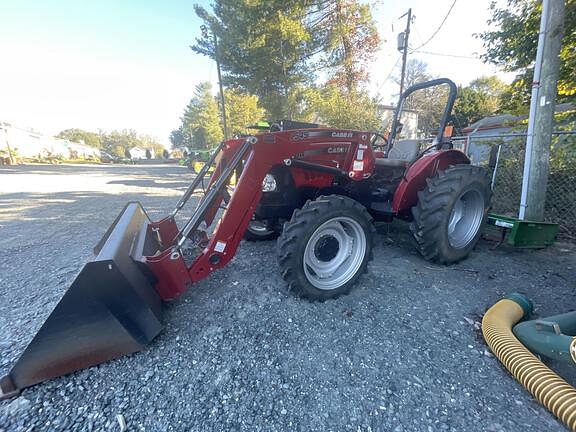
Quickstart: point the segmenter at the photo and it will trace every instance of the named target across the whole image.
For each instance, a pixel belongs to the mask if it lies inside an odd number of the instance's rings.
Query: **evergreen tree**
[[[185,146],[197,149],[209,149],[217,145],[223,138],[223,133],[220,124],[219,112],[217,103],[212,93],[212,85],[208,82],[204,82],[197,85],[193,96],[190,102],[187,106],[181,119],[182,123],[181,127],[177,133],[182,138],[182,142]]]
[[[285,102],[291,95],[292,90],[301,84],[310,82],[312,77],[307,62],[310,55],[312,38],[305,24],[306,15],[309,9],[308,0],[215,0],[212,14],[201,6],[195,5],[196,12],[218,39],[218,50],[216,51],[212,36],[197,39],[192,50],[213,58],[218,57],[222,67],[225,84],[258,96],[271,118],[291,117],[296,115]]]
[[[368,5],[355,0],[215,0],[212,13],[197,5],[195,10],[219,41],[216,48],[211,33],[197,40],[193,48],[198,53],[219,59],[223,70],[225,84],[251,94],[257,95],[270,118],[304,118],[310,103],[306,99],[308,91],[315,79],[315,71],[325,71],[331,84],[339,85],[352,93],[368,79],[366,67],[379,47],[379,37]]]
[[[367,64],[372,60],[380,45],[380,39],[368,4],[363,4],[356,0],[322,0],[315,2],[310,18],[310,27],[316,43],[321,49],[319,69],[325,69],[329,76],[329,82],[345,88],[348,93],[353,93],[359,86],[368,80]]]
[[[239,90],[230,89],[226,89],[225,92],[227,123],[230,133],[234,136],[240,135],[246,133],[246,127],[263,119],[264,115],[264,110],[260,106],[257,96],[244,93]]]

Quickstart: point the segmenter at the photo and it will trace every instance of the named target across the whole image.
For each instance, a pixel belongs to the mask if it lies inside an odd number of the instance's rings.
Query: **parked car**
[[[100,162],[105,163],[117,163],[119,162],[119,158],[108,153],[104,152],[101,151],[100,156]]]

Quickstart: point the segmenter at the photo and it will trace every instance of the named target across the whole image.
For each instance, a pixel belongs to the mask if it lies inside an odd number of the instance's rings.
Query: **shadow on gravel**
[[[125,179],[127,180],[115,180],[107,182],[107,184],[117,184],[126,186],[130,186],[150,188],[160,188],[164,189],[168,188],[175,189],[185,189],[188,185],[187,183],[179,182],[173,182],[159,181],[152,179],[137,179],[131,180]]]
[[[215,272],[166,307],[165,331],[144,351],[25,390],[23,406],[12,412],[8,402],[0,402],[0,429],[22,431],[49,426],[54,430],[111,430],[118,427],[117,416],[124,415],[130,430],[211,431],[233,430],[442,431],[558,431],[560,424],[505,372],[478,336],[478,325],[485,310],[510,291],[522,291],[532,298],[541,317],[575,308],[575,254],[558,247],[540,251],[492,250],[493,243],[482,241],[468,259],[454,266],[439,266],[426,262],[415,252],[406,224],[380,225],[374,239],[374,259],[349,295],[322,303],[309,303],[286,293],[275,257],[275,242],[242,243],[234,259],[223,269]],[[140,200],[153,219],[168,213],[178,198],[161,193],[161,188],[176,187],[188,172],[180,169],[149,166],[142,169],[130,167],[103,171],[103,175],[125,173],[131,181],[122,183],[135,189],[121,194],[71,192],[48,194],[0,194],[0,374],[6,371],[58,301],[100,237],[128,200]],[[576,380],[573,369],[553,364],[573,384]],[[150,189],[143,195],[136,190],[142,186]]]
[[[81,174],[96,174],[107,175],[111,174],[118,175],[142,175],[151,178],[179,178],[182,176],[188,175],[192,172],[185,167],[181,167],[177,165],[103,165],[79,164],[43,165],[40,164],[36,165],[28,165],[0,166],[0,174],[20,175],[35,174],[58,175]]]

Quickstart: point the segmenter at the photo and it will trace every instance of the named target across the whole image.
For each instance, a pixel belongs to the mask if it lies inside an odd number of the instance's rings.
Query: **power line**
[[[420,41],[420,43],[423,43],[423,39],[418,30],[417,26],[414,23],[413,27],[417,36]]]
[[[413,53],[419,53],[429,55],[457,58],[470,59],[478,60],[478,57],[460,55],[452,54],[439,53],[426,51],[418,50],[420,49],[416,49],[411,52]]]
[[[416,48],[411,51],[413,52],[425,46],[426,45],[436,36],[443,26],[450,14],[457,1],[458,0],[454,0],[447,13],[437,29],[436,30],[428,39],[428,40]]]
[[[376,91],[377,95],[378,94],[385,83],[389,80],[402,56],[398,56],[397,60],[396,61],[390,71],[386,77],[379,86]],[[379,101],[383,98],[379,97],[378,100]]]

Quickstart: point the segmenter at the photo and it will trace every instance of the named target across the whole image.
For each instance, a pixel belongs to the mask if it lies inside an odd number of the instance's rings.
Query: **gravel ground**
[[[360,431],[559,431],[563,426],[514,381],[496,359],[489,354],[477,328],[483,312],[508,291],[527,292],[543,316],[575,308],[576,302],[574,287],[576,252],[565,244],[542,251],[491,250],[492,244],[482,241],[469,259],[453,267],[438,267],[424,261],[414,253],[404,224],[380,227],[375,240],[374,262],[351,294],[337,300],[312,304],[284,293],[274,256],[275,242],[242,243],[235,260],[165,308],[165,330],[145,351],[27,389],[16,399],[0,402],[0,431],[58,430],[75,431],[139,431],[307,430]],[[154,218],[170,210],[192,174],[177,166],[32,166],[0,169],[0,344],[0,372],[3,376],[54,307],[100,237],[127,201],[139,199]],[[551,362],[571,382],[576,384],[576,373]]]

